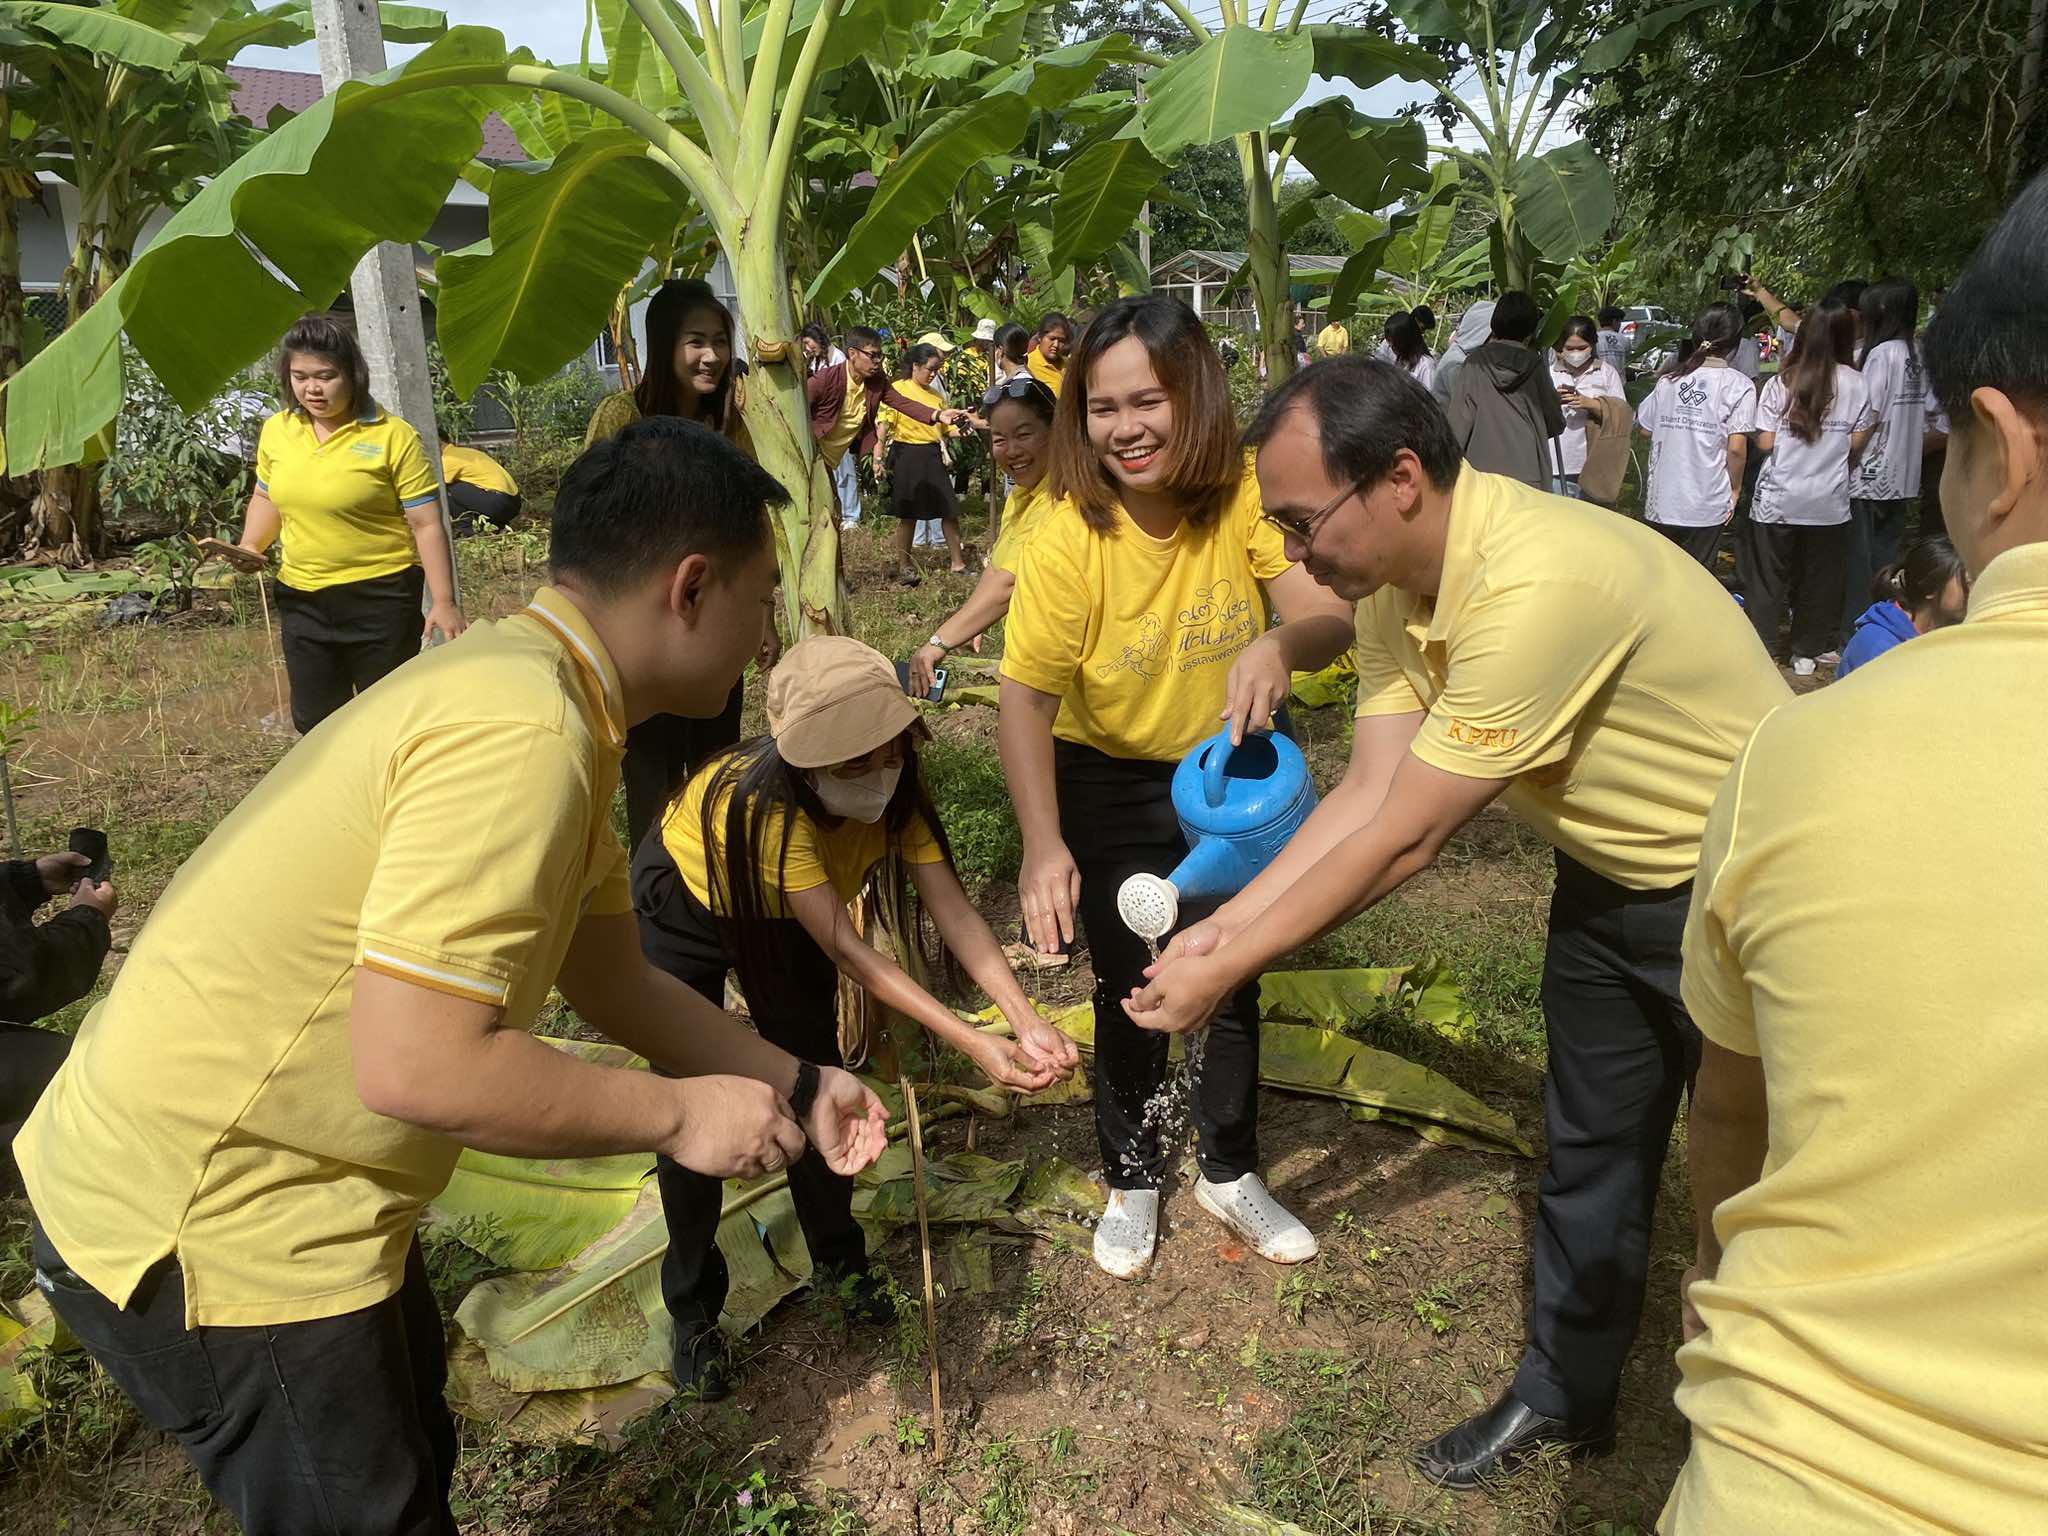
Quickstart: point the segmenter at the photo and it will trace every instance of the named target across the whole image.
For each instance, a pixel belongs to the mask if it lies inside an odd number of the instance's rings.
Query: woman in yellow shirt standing
[[[820,635],[793,646],[771,676],[766,699],[769,733],[697,770],[634,860],[633,887],[643,949],[653,963],[722,1005],[727,968],[736,972],[757,1031],[812,1065],[841,1066],[836,1003],[841,976],[968,1056],[996,1085],[1031,1093],[1072,1074],[1078,1058],[1074,1044],[1037,1015],[953,870],[946,838],[921,776],[916,746],[923,729],[887,658],[851,637]],[[721,1209],[721,1182],[662,1158],[657,1172],[670,1239],[662,1267],[663,1298],[673,1320],[675,1384],[707,1400],[723,1396],[730,1376],[716,1322],[728,1290],[726,1266],[715,1244]],[[857,933],[846,906],[865,889],[898,888],[906,881],[954,960],[1003,1012],[1014,1039],[967,1024]],[[840,1285],[849,1313],[872,1322],[894,1316],[851,1211],[853,1186],[811,1149],[789,1168],[789,1185],[821,1292]]]
[[[586,433],[586,447],[615,435],[631,422],[649,416],[676,416],[710,428],[752,456],[752,448],[741,419],[734,365],[733,318],[708,284],[699,279],[669,279],[656,290],[646,310],[647,367],[637,387],[605,397],[594,412]],[[708,721],[656,713],[630,729],[620,776],[626,797],[629,852],[636,847],[691,770],[740,739],[744,680],[733,687],[724,711]]]
[[[1052,503],[1045,493],[1051,430],[1056,408],[1054,396],[1038,381],[1024,374],[993,386],[984,397],[983,408],[994,462],[1011,478],[1014,489],[1006,503],[1004,520],[987,566],[969,597],[909,660],[910,692],[916,696],[927,695],[935,682],[935,670],[951,652],[979,642],[983,633],[1007,614],[1016,584],[1016,571],[1031,534]]]
[[[1234,733],[1266,728],[1288,693],[1293,670],[1317,671],[1353,643],[1351,609],[1284,557],[1281,531],[1261,519],[1257,481],[1239,451],[1224,368],[1199,319],[1179,301],[1147,295],[1111,303],[1085,333],[1053,426],[1049,493],[1064,500],[1041,519],[1024,551],[1007,622],[998,741],[1025,843],[1019,895],[1032,941],[1049,953],[1085,928],[1095,977],[1096,1121],[1111,1202],[1095,1236],[1095,1262],[1110,1274],[1136,1279],[1149,1269],[1156,1240],[1160,1187],[1169,1155],[1146,1111],[1166,1079],[1167,1040],[1132,1023],[1121,1004],[1142,981],[1149,950],[1117,917],[1116,890],[1132,873],[1168,874],[1187,851],[1169,793],[1178,762],[1228,720]],[[1192,1091],[1201,1204],[1271,1260],[1298,1263],[1317,1251],[1308,1230],[1273,1200],[1257,1175],[1258,986],[1252,981],[1217,1014]],[[1184,926],[1212,909],[1191,901],[1180,914]],[[1268,629],[1268,599],[1284,622]]]
[[[874,453],[878,476],[883,469],[884,439],[887,443],[887,466],[891,481],[890,508],[898,521],[893,543],[902,585],[915,587],[920,579],[912,559],[913,536],[920,520],[939,520],[950,558],[950,570],[955,574],[966,571],[959,524],[959,507],[941,444],[950,429],[940,420],[922,422],[885,403],[880,410],[881,433]],[[936,412],[951,412],[946,400],[932,387],[942,358],[939,349],[926,341],[912,345],[904,355],[905,376],[894,383],[892,392]]]
[[[1060,393],[1072,344],[1072,323],[1065,314],[1053,311],[1041,317],[1026,360],[1029,371],[1056,396]]]
[[[382,409],[370,395],[367,365],[350,329],[330,315],[308,315],[293,325],[281,344],[278,364],[280,396],[290,404],[266,420],[258,442],[256,484],[237,544],[256,557],[280,541],[283,556],[274,588],[294,726],[302,735],[418,652],[424,636],[436,630],[452,640],[467,627],[454,596],[453,563],[436,476],[413,426]],[[430,588],[433,601],[422,626],[422,595]]]

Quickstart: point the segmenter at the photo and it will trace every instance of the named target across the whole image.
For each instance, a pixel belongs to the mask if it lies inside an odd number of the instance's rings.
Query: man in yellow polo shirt
[[[517,482],[505,467],[482,450],[453,442],[444,428],[440,443],[442,475],[449,506],[452,526],[458,537],[475,533],[488,526],[501,530],[507,528],[521,511],[522,500]]]
[[[1443,1485],[1463,1488],[1508,1472],[1541,1445],[1593,1452],[1612,1444],[1619,1377],[1640,1316],[1657,1184],[1678,1104],[1698,1057],[1699,1037],[1679,998],[1679,945],[1706,812],[1741,743],[1788,691],[1736,605],[1710,576],[1644,526],[1464,465],[1443,411],[1395,366],[1353,355],[1313,364],[1276,392],[1251,430],[1266,515],[1286,531],[1286,555],[1357,606],[1358,715],[1348,773],[1277,860],[1210,921],[1176,939],[1152,983],[1129,1004],[1137,1021],[1171,1029],[1197,1026],[1232,988],[1383,897],[1428,866],[1454,831],[1496,798],[1555,846],[1557,873],[1542,987],[1549,1053],[1545,1109],[1550,1156],[1540,1189],[1527,1346],[1513,1385],[1489,1408],[1420,1449],[1421,1471]]]
[[[1919,1532],[2030,1533],[2048,1529],[2048,1084],[2048,587],[2048,328],[2039,299],[2048,278],[2048,177],[2038,177],[1980,249],[1924,334],[1926,376],[1951,425],[1941,503],[1950,536],[1974,580],[1965,623],[1915,640],[1844,682],[1770,715],[1747,746],[1711,812],[1685,945],[1684,995],[1706,1039],[1688,1143],[1699,1241],[1676,1401],[1692,1425],[1691,1451],[1657,1529],[1672,1536],[1781,1531],[1816,1536]]]
[[[610,811],[627,727],[654,711],[713,716],[759,645],[777,571],[764,508],[787,499],[780,485],[713,432],[668,417],[639,423],[585,452],[561,483],[553,520],[553,582],[519,615],[475,630],[359,696],[300,743],[218,827],[173,880],[15,1145],[34,1211],[37,1285],[151,1424],[180,1438],[206,1483],[252,1535],[454,1533],[446,1499],[456,1437],[443,1400],[442,1328],[414,1235],[421,1209],[447,1181],[461,1145],[518,1157],[572,1157],[650,1151],[719,1177],[785,1166],[812,1140],[834,1168],[851,1173],[881,1148],[882,1108],[847,1074],[803,1067],[643,960]],[[678,1077],[597,1067],[547,1047],[527,1031],[555,985],[585,1021]]]

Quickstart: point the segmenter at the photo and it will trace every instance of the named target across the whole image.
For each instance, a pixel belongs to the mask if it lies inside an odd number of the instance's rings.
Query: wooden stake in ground
[[[272,673],[277,720],[281,729],[290,725],[291,721],[286,707],[281,664],[273,629],[272,615],[267,596],[267,584],[262,574],[258,572],[256,580],[266,633],[266,651]]]
[[[914,1089],[906,1076],[899,1079],[906,1112],[913,1169],[913,1185],[921,1245],[923,1272],[923,1296],[932,1399],[933,1445],[936,1459],[943,1464],[945,1452],[937,1344],[933,1261],[929,1225],[921,1128]]]

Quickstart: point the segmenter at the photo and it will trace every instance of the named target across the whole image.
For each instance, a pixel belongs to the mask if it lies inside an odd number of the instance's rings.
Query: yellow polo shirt
[[[517,483],[507,470],[493,458],[480,450],[456,444],[443,444],[441,448],[443,482],[465,481],[481,490],[514,496],[520,494]]]
[[[866,418],[867,406],[865,390],[853,377],[850,368],[845,373],[845,384],[841,407],[832,427],[819,442],[819,450],[828,467],[836,468],[859,436]]]
[[[227,817],[176,875],[14,1146],[37,1215],[70,1266],[119,1306],[148,1269],[168,1255],[183,1267],[188,1325],[264,1325],[329,1317],[374,1304],[397,1291],[421,1207],[445,1185],[459,1150],[451,1139],[369,1112],[356,1094],[348,1017],[358,966],[501,1007],[507,1028],[528,1028],[548,994],[582,914],[630,912],[625,860],[608,818],[626,734],[618,676],[596,635],[568,599],[545,587],[526,610],[430,652],[343,708],[331,728],[303,739]]]
[[[406,510],[435,503],[441,490],[417,433],[408,422],[372,404],[370,412],[333,430],[323,443],[317,438],[311,420],[296,409],[277,412],[266,421],[258,439],[256,485],[279,510],[282,553],[279,579],[288,587],[308,591],[390,575],[418,563]]]
[[[1200,529],[1183,524],[1167,539],[1155,539],[1137,526],[1119,505],[1112,532],[1096,533],[1070,500],[1062,500],[1040,519],[1023,551],[1007,620],[1001,675],[1063,700],[1053,734],[1126,760],[1175,761],[1220,729],[1230,663],[1267,629],[1267,608],[1260,585],[1289,569],[1278,530],[1263,521],[1257,481],[1248,463],[1238,492],[1215,521]]]
[[[1042,478],[1035,486],[1018,486],[1004,503],[998,537],[990,553],[989,563],[1014,575],[1018,572],[1023,552],[1039,526],[1056,504],[1048,493],[1046,480]]]
[[[1411,750],[1427,764],[1464,777],[1511,780],[1502,803],[1567,856],[1631,890],[1666,890],[1694,876],[1705,815],[1734,757],[1764,714],[1790,695],[1739,606],[1708,573],[1655,531],[1591,505],[1550,496],[1511,478],[1465,467],[1455,484],[1440,592],[1431,600],[1387,586],[1357,605],[1358,716],[1427,711]]]
[[[1056,364],[1046,359],[1035,344],[1028,350],[1026,364],[1029,372],[1057,397],[1060,393],[1065,376],[1065,361]]]
[[[828,827],[798,808],[790,824],[785,846],[779,813],[771,813],[758,859],[770,913],[787,914],[781,896],[830,884],[843,901],[851,904],[890,849],[889,832],[881,822],[867,823],[844,819]],[[726,910],[726,900],[713,904],[703,825],[703,807],[711,783],[725,765],[716,759],[692,777],[663,816],[663,842],[692,893],[709,908]],[[897,836],[896,849],[907,863],[937,863],[945,856],[920,816]],[[722,853],[732,788],[724,786],[714,816],[714,838]]]
[[[948,431],[936,422],[926,423],[897,411],[886,404],[889,395],[885,392],[879,413],[885,437],[895,442],[906,444],[930,444],[940,442]],[[945,399],[934,391],[906,378],[893,381],[889,387],[899,395],[937,411],[947,408]]]
[[[1760,1179],[1713,1214],[1724,1255],[1716,1277],[1691,1293],[1708,1331],[1679,1352],[1678,1404],[1692,1424],[1691,1451],[1657,1529],[1672,1536],[1781,1531],[1817,1536],[1910,1532],[2030,1533],[2048,1530],[2048,1164],[2048,821],[2041,813],[2048,749],[2048,543],[2000,554],[1978,577],[1965,624],[1918,638],[1875,667],[1772,714],[1755,734],[1712,808],[1684,946],[1683,997],[1704,1034],[1727,1050],[1762,1058],[1770,1141]]]

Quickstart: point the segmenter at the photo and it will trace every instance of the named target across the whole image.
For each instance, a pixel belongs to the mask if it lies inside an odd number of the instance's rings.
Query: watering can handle
[[[1224,798],[1224,783],[1227,765],[1233,750],[1227,730],[1210,739],[1202,749],[1202,779],[1205,802],[1212,808],[1222,805]],[[1254,734],[1270,735],[1269,731]]]

